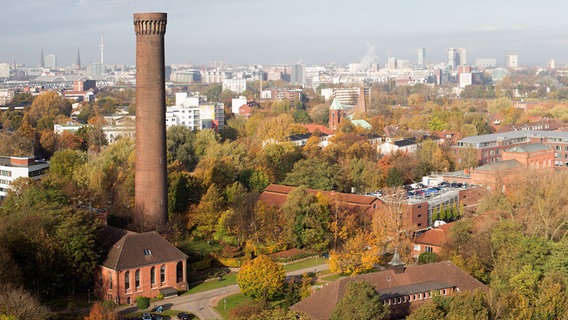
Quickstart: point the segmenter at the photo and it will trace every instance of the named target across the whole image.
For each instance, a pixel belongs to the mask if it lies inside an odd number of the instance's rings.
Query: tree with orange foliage
[[[401,187],[399,189],[393,189],[383,195],[383,203],[375,213],[373,220],[373,234],[377,241],[383,249],[389,252],[394,252],[396,248],[404,261],[412,261],[411,252],[411,245],[416,228],[412,223],[409,209],[405,207],[405,192]]]
[[[100,302],[97,302],[91,307],[89,315],[84,318],[84,320],[117,320],[119,319],[118,315],[111,306],[106,305]]]

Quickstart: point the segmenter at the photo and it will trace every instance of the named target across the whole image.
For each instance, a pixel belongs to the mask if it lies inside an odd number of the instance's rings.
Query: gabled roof
[[[449,242],[449,230],[453,225],[453,221],[452,223],[448,223],[432,229],[428,230],[421,234],[415,237],[413,242],[417,244],[422,244],[435,246],[440,247],[444,246],[445,244]]]
[[[350,206],[370,206],[373,202],[378,200],[376,197],[330,191],[319,190],[306,188],[306,192],[315,195],[321,193],[327,196],[331,200],[335,199],[335,200]],[[274,206],[280,206],[287,200],[289,192],[296,188],[296,187],[273,184],[270,184],[260,195],[259,200],[261,200],[267,204]]]
[[[373,126],[366,121],[362,119],[357,119],[355,120],[351,120],[352,124],[356,126],[359,126],[365,129],[371,129],[372,127]]]
[[[187,259],[187,256],[161,236],[156,231],[141,233],[137,233],[129,231],[113,245],[103,265],[105,267],[114,270],[123,270],[130,269],[147,265]]]
[[[327,127],[322,125],[310,124],[305,124],[303,125],[309,132],[313,133],[317,131],[318,131],[321,133],[328,135],[332,135],[335,133],[331,129]]]
[[[342,110],[346,108],[341,104],[337,98],[334,98],[334,99],[330,107],[330,110]]]
[[[477,289],[487,290],[487,287],[467,273],[459,268],[449,261],[420,265],[407,266],[404,272],[396,274],[394,270],[388,270],[361,275],[343,278],[337,280],[290,307],[292,310],[309,315],[313,319],[329,319],[335,307],[344,294],[348,283],[360,280],[362,280],[372,285],[379,294],[381,299],[398,296],[402,296],[413,293],[424,292],[438,288],[458,287],[460,291],[471,291]]]

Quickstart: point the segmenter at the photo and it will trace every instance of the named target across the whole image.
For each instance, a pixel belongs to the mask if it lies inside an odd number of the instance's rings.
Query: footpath
[[[214,309],[214,308],[222,298],[235,294],[240,292],[238,285],[231,285],[198,293],[190,294],[169,298],[151,303],[150,308],[152,309],[159,305],[163,305],[165,310],[178,310],[194,314],[201,320],[223,319]],[[328,263],[320,265],[293,271],[286,273],[287,277],[299,276],[304,273],[313,272],[320,272],[329,269]],[[120,313],[124,314],[138,311],[136,307],[129,306],[118,309]]]

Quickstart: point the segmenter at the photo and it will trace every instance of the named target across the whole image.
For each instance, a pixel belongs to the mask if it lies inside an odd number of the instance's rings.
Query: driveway
[[[184,311],[196,315],[200,320],[221,319],[223,318],[212,308],[225,296],[236,294],[240,292],[238,285],[231,285],[225,287],[202,292],[169,298],[151,303],[151,309],[159,305],[165,305],[167,309]],[[316,266],[286,273],[287,277],[302,275],[304,273],[317,271],[318,272],[329,269],[328,263]],[[127,307],[129,308],[119,309],[119,310],[126,313],[137,311],[136,307]]]

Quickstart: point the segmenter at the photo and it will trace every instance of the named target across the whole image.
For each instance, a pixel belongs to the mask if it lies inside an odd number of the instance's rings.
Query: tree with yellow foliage
[[[345,275],[354,275],[372,271],[380,261],[379,253],[379,249],[374,238],[371,234],[359,233],[346,241],[342,249],[331,251],[329,261],[330,271]]]

